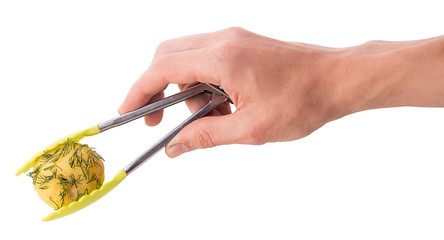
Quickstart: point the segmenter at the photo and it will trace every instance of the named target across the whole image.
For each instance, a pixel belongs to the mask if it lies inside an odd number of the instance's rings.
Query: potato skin
[[[55,209],[58,209],[80,199],[81,196],[88,194],[102,186],[104,179],[104,166],[102,157],[92,149],[86,145],[68,139],[65,143],[50,151],[43,154],[37,160],[33,171],[29,174],[33,179],[33,185],[39,196],[44,202]]]

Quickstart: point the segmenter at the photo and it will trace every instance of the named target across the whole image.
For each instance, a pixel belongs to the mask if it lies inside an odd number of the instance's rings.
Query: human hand
[[[151,65],[130,90],[119,110],[121,114],[138,108],[144,105],[150,100],[155,100],[163,97],[163,90],[171,83],[178,84],[181,89],[197,82],[204,82],[222,86],[237,108],[232,114],[228,103],[219,107],[208,116],[197,120],[186,127],[166,146],[167,156],[175,157],[187,151],[227,144],[263,144],[267,142],[288,141],[304,137],[330,121],[351,113],[371,108],[386,107],[387,93],[393,92],[395,84],[390,77],[381,80],[381,76],[395,69],[396,64],[390,64],[388,53],[403,44],[387,45],[373,42],[358,47],[335,49],[306,44],[285,42],[261,36],[239,28],[231,28],[216,32],[190,36],[166,41],[159,45]],[[187,106],[194,112],[208,102],[208,96],[187,100]],[[147,125],[154,126],[162,120],[162,110],[145,117]]]
[[[119,110],[120,114],[136,109],[147,103],[151,98],[156,99],[164,97],[162,92],[169,83],[176,83],[182,88],[197,82],[206,82],[222,86],[236,106],[236,111],[231,114],[228,104],[220,107],[209,116],[199,119],[182,130],[166,147],[166,153],[173,158],[184,152],[196,149],[236,143],[245,144],[261,144],[270,142],[294,140],[305,136],[334,118],[335,110],[331,100],[332,82],[322,78],[320,57],[326,52],[325,48],[307,45],[300,45],[276,40],[257,35],[239,28],[231,28],[217,32],[185,37],[164,42],[158,48],[151,65],[148,69],[133,86]],[[194,112],[205,104],[209,99],[198,98],[187,101],[190,110]],[[146,124],[153,126],[161,122],[162,112],[146,116]]]

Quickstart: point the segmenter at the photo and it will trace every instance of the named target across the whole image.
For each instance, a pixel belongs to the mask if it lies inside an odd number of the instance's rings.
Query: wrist
[[[334,93],[339,117],[356,112],[370,109],[403,106],[444,106],[444,38],[430,39],[405,42],[394,42],[372,41],[359,46],[341,49],[332,53],[331,64],[335,84]]]

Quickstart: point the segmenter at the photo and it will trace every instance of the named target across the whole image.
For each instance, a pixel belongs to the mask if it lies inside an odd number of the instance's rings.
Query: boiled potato
[[[104,179],[104,166],[102,157],[92,149],[86,145],[77,142],[69,139],[65,143],[60,145],[56,148],[41,155],[37,160],[33,171],[28,174],[33,180],[33,185],[39,196],[44,202],[55,209],[58,209],[80,199],[83,195],[88,194],[102,186]]]

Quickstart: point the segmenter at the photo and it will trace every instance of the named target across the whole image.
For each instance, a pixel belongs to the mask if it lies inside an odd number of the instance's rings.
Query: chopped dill
[[[77,189],[83,184],[89,184],[95,181],[95,188],[101,188],[102,182],[96,173],[92,172],[94,168],[103,168],[103,163],[99,161],[104,161],[101,156],[86,144],[81,144],[69,137],[64,144],[52,151],[47,151],[43,152],[35,169],[27,174],[29,176],[33,179],[33,184],[38,185],[38,189],[45,190],[51,186],[46,184],[52,182],[52,181],[60,187],[57,197],[53,196],[49,196],[49,200],[54,203],[57,209],[63,207],[68,199],[66,197],[72,193],[76,194],[76,200],[89,193],[88,187],[80,192]],[[76,176],[73,173],[68,176],[61,173],[68,171],[68,169],[63,169],[59,166],[65,163],[57,165],[57,161],[65,157],[70,154],[71,154],[67,160],[67,162],[71,169],[80,169],[81,173]],[[69,191],[74,187],[76,192]],[[85,148],[88,149],[85,155]]]
[[[42,165],[38,165],[33,171],[28,173],[27,176],[31,177],[33,180],[33,181],[34,186],[37,182],[38,177],[40,172],[41,166]]]
[[[56,202],[55,202],[51,196],[49,196],[49,200],[55,204],[56,205],[56,209],[59,209],[60,208]]]
[[[93,173],[90,179],[88,179],[90,180],[86,182],[89,183],[93,181],[97,180],[97,175],[94,173]]]
[[[100,179],[97,178],[96,181],[96,189],[99,189],[100,188],[102,184]]]

